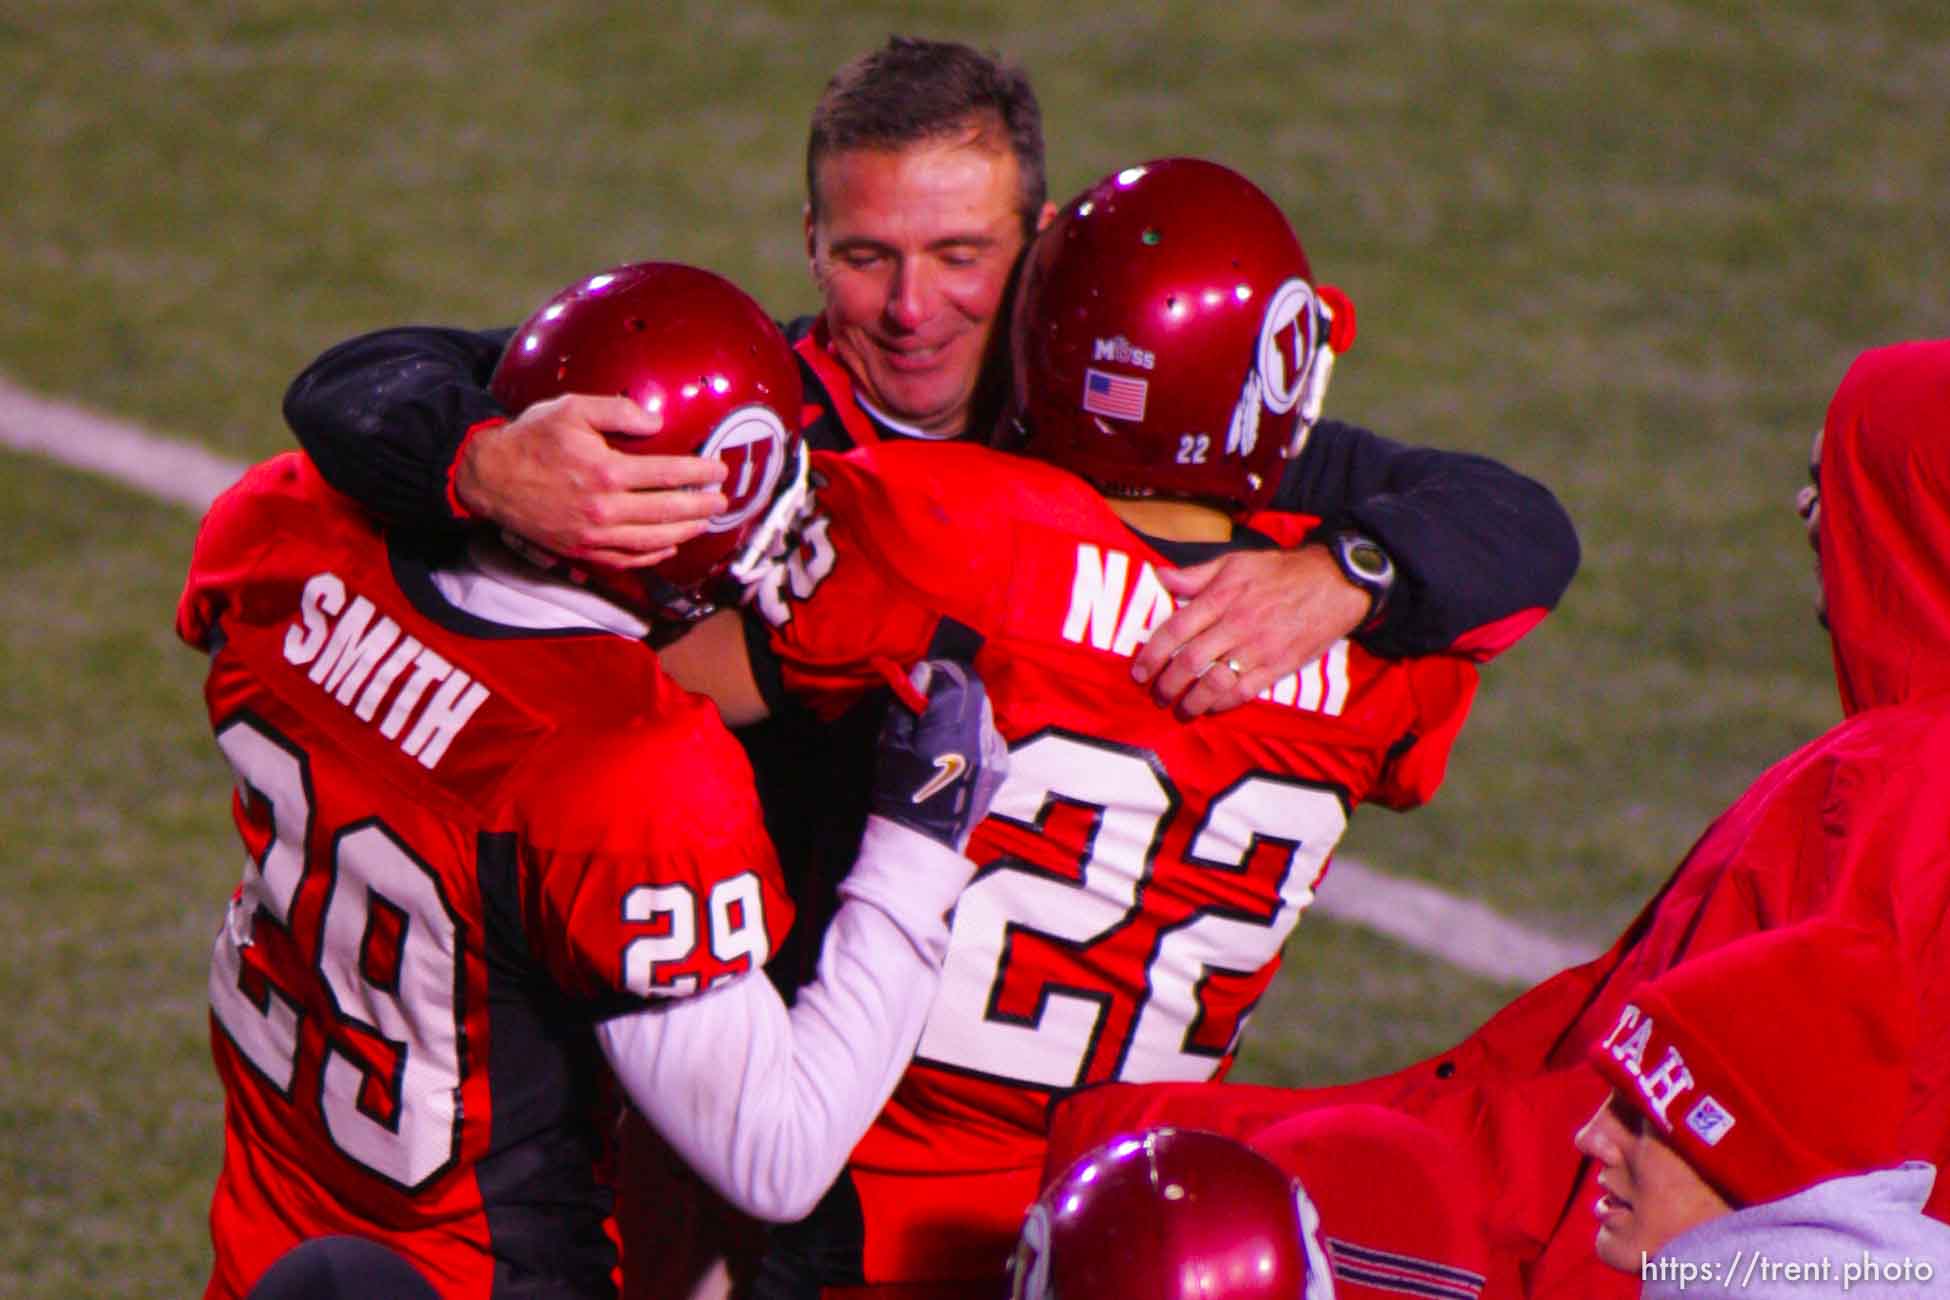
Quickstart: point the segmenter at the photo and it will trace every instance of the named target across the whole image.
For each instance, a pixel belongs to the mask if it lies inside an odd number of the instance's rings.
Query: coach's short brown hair
[[[964,44],[895,35],[883,46],[847,62],[832,76],[813,111],[806,158],[808,200],[815,220],[821,213],[816,167],[826,155],[860,149],[893,150],[973,129],[979,135],[1003,135],[1019,166],[1020,206],[1025,235],[1033,235],[1047,192],[1041,112],[1026,73],[997,54],[984,54]]]

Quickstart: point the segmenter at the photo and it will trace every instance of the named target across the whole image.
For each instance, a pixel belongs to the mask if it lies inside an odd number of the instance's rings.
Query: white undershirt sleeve
[[[756,972],[709,993],[612,1018],[597,1027],[600,1045],[632,1101],[684,1160],[733,1205],[763,1220],[788,1221],[804,1217],[837,1177],[852,1149],[889,1097],[915,1048],[936,991],[950,933],[944,916],[972,875],[973,865],[954,850],[889,820],[870,816],[857,862],[838,890],[843,900],[825,936],[815,981],[801,989],[789,1012],[765,975]]]

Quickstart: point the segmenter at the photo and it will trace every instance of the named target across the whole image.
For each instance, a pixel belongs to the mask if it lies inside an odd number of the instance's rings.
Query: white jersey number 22
[[[1028,930],[1084,948],[1105,938],[1138,914],[1168,821],[1183,803],[1155,758],[1142,751],[1053,730],[1026,740],[1012,751],[1010,772],[990,814],[1033,829],[1056,801],[1094,809],[1097,820],[1077,881],[1007,860],[985,871],[958,901],[941,988],[916,1058],[967,1072],[1040,1087],[1063,1088],[1081,1084],[1107,1010],[1105,994],[1045,987],[1033,1019],[999,1015],[994,1009],[1004,978],[1012,931]],[[1164,932],[1139,988],[1122,991],[1141,1003],[1112,1077],[1129,1082],[1196,1081],[1211,1078],[1221,1055],[1187,1045],[1200,1013],[1198,990],[1208,970],[1253,973],[1272,961],[1312,896],[1312,886],[1346,826],[1346,810],[1335,792],[1287,778],[1255,773],[1234,784],[1214,801],[1189,841],[1192,864],[1217,870],[1243,871],[1256,839],[1291,845],[1271,917],[1205,913]]]

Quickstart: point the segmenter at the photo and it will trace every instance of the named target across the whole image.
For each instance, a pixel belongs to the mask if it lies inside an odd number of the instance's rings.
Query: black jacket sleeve
[[[1397,582],[1379,623],[1361,635],[1363,644],[1378,653],[1401,656],[1461,649],[1485,657],[1513,641],[1528,624],[1520,616],[1539,616],[1557,603],[1576,572],[1580,557],[1578,538],[1569,517],[1548,488],[1492,460],[1476,455],[1402,445],[1351,424],[1324,419],[1312,429],[1301,455],[1290,465],[1274,501],[1274,508],[1321,516],[1324,530],[1354,528],[1377,540],[1396,562]]]
[[[283,408],[286,421],[328,482],[393,523],[421,530],[452,531],[464,526],[448,497],[448,480],[466,431],[482,421],[505,415],[486,387],[512,328],[480,332],[422,326],[389,329],[356,337],[336,345],[314,360],[288,387]]]

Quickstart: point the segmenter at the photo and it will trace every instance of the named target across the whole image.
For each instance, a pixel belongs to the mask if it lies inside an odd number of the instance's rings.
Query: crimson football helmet
[[[1298,1183],[1261,1154],[1233,1139],[1200,1131],[1160,1128],[1110,1140],[1084,1156],[1046,1190],[1027,1214],[1012,1264],[1012,1300],[1332,1300],[1331,1272],[1318,1241],[1318,1218]]]
[[[691,454],[721,459],[730,470],[722,486],[730,504],[671,557],[644,571],[586,573],[609,594],[658,617],[687,621],[711,609],[705,589],[769,542],[767,534],[789,520],[805,491],[805,459],[798,432],[803,388],[795,358],[777,326],[753,300],[724,277],[693,267],[664,261],[624,265],[581,280],[553,296],[515,332],[498,362],[488,387],[511,414],[546,399],[570,393],[620,395],[663,417],[663,430],[650,436],[610,435],[611,445],[632,453]]]
[[[1192,158],[1169,158],[1124,169],[1101,180],[1067,205],[1027,253],[1012,320],[1014,418],[1029,454],[1070,469],[1115,494],[1199,497],[1245,513],[1264,507],[1317,417],[1334,357],[1354,341],[1353,306],[1339,290],[1315,284],[1304,251],[1281,210],[1248,179],[1219,164]]]

